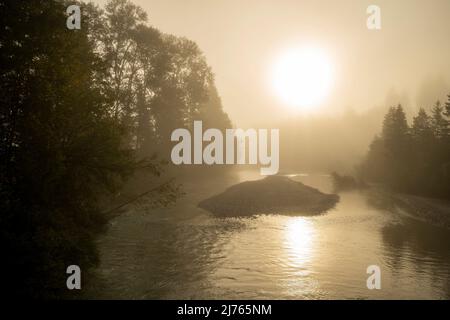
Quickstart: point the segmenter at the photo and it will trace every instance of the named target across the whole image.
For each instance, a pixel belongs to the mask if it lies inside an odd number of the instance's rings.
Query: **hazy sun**
[[[274,64],[271,77],[273,86],[278,96],[288,105],[301,109],[311,109],[318,105],[329,93],[332,81],[332,68],[329,60],[325,53],[315,47],[292,49],[286,52],[279,57]]]

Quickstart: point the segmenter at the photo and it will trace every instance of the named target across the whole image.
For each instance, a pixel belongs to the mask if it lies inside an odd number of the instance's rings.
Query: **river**
[[[415,220],[394,210],[382,209],[370,203],[369,191],[352,191],[340,193],[340,201],[335,208],[322,215],[313,217],[296,217],[275,215],[264,215],[248,218],[216,218],[196,206],[199,201],[222,191],[235,183],[262,178],[256,172],[239,171],[220,178],[214,176],[184,183],[185,196],[173,206],[147,213],[132,209],[112,220],[108,232],[98,240],[101,262],[87,292],[88,298],[117,299],[450,299],[450,230]],[[332,192],[330,177],[325,175],[292,174],[291,178],[317,188],[324,192]],[[381,290],[368,290],[366,284],[368,265],[378,265],[381,270]]]

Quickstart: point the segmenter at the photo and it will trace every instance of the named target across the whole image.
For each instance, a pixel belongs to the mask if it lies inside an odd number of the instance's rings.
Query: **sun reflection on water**
[[[311,260],[312,255],[313,243],[315,235],[314,227],[312,221],[307,219],[303,217],[294,217],[289,219],[286,226],[286,236],[285,247],[287,251],[288,258],[291,264],[294,264],[295,267],[302,267]]]

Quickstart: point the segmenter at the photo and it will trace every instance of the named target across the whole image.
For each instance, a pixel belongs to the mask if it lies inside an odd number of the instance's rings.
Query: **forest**
[[[2,245],[2,289],[12,297],[38,298],[37,299],[83,299],[82,291],[66,289],[67,266],[78,265],[82,274],[82,289],[89,285],[91,272],[101,265],[98,240],[128,204],[141,203],[150,208],[169,205],[179,199],[183,191],[178,184],[185,173],[196,174],[204,167],[191,166],[184,171],[170,162],[172,147],[171,135],[177,129],[194,133],[194,123],[201,123],[201,130],[219,129],[226,138],[226,130],[235,127],[224,109],[215,83],[215,75],[200,47],[193,40],[162,32],[153,26],[145,11],[131,0],[108,0],[104,6],[69,0],[0,1],[0,241]],[[278,142],[278,128],[281,138],[278,164],[278,143],[271,142],[271,151],[263,155],[272,172],[309,180],[308,173],[320,173],[318,179],[328,179],[328,173],[359,163],[355,177],[334,177],[342,180],[343,189],[381,186],[395,192],[450,200],[450,94],[446,102],[422,107],[410,122],[402,106],[390,107],[382,123],[380,134],[367,146],[386,108],[362,115],[350,113],[340,118],[333,114],[301,118],[275,108],[272,113],[256,104],[240,114],[244,118],[267,116],[268,125],[261,128],[274,128],[273,142]],[[178,215],[164,216],[148,228],[139,229],[143,220],[134,219],[136,229],[129,229],[127,235],[139,241],[149,240],[143,250],[148,268],[135,277],[146,285],[144,294],[138,289],[135,297],[203,297],[201,287],[205,282],[199,275],[215,274],[208,268],[225,266],[226,274],[223,289],[233,282],[227,272],[250,257],[250,265],[238,265],[247,272],[253,267],[256,275],[249,287],[250,295],[242,297],[255,297],[257,285],[265,285],[266,275],[279,272],[280,278],[274,278],[275,293],[286,279],[286,265],[296,281],[285,285],[290,296],[277,295],[276,298],[291,297],[295,287],[300,292],[306,287],[298,281],[298,265],[284,258],[298,256],[304,261],[316,248],[329,249],[329,257],[343,255],[331,263],[351,260],[367,250],[338,252],[345,244],[359,242],[349,237],[355,228],[353,223],[332,233],[333,240],[320,244],[321,239],[330,239],[329,234],[320,236],[320,221],[325,221],[323,231],[341,223],[328,223],[324,215],[313,225],[300,219],[269,219],[256,227],[259,220],[253,216],[248,221],[252,234],[242,247],[240,241],[226,246],[238,254],[230,257],[218,250],[220,259],[210,264],[211,253],[224,235],[234,235],[235,222],[212,220],[198,205],[201,197],[218,190],[227,184],[208,171],[205,175],[213,182],[201,183],[199,175],[189,179],[194,197],[178,206]],[[224,46],[238,48],[234,76],[220,74],[235,84],[221,91],[266,94],[251,87],[260,80],[245,74],[246,61],[240,47],[227,44],[224,39]],[[277,200],[285,206],[289,197],[277,183],[292,185],[292,203],[297,204],[298,182],[274,176],[261,185],[285,193]],[[66,8],[74,4],[81,6],[81,29],[68,29]],[[363,221],[358,216],[365,208],[339,212],[346,221]],[[246,24],[237,24],[234,32],[251,35],[252,42],[256,33],[237,29],[254,21],[243,15],[235,18]],[[251,195],[267,211],[279,210],[260,200],[271,202],[260,191]],[[133,270],[133,266],[146,266],[139,260],[108,266]],[[240,211],[248,199],[240,189],[233,189],[230,198],[244,198],[239,204]],[[168,224],[186,213],[192,224]],[[278,246],[265,241],[288,238],[285,256],[282,250],[284,242]],[[236,277],[231,293],[239,292],[244,278]],[[233,163],[214,153],[218,160],[202,162],[207,164]],[[337,203],[337,196],[325,197],[327,209]],[[191,291],[179,285],[195,276]],[[350,265],[336,264],[340,274],[352,269]],[[260,50],[250,57],[256,61],[263,55]],[[306,189],[312,198],[321,196],[314,190]],[[368,93],[368,85],[361,85],[358,91]],[[275,112],[287,115],[276,122]],[[136,258],[122,248],[123,257]],[[341,287],[326,288],[323,292],[338,291]],[[229,24],[226,24],[225,34],[233,34]],[[251,252],[265,259],[254,261]],[[448,259],[447,247],[442,250],[444,259]],[[321,292],[313,293],[319,298],[328,297]],[[164,290],[172,289],[177,295],[169,295]],[[235,108],[240,109],[239,100],[231,104]],[[375,253],[388,251],[375,246]],[[446,242],[423,235],[440,244]],[[389,229],[383,240],[389,242]],[[380,241],[378,234],[370,244]],[[197,269],[206,263],[205,272]],[[271,289],[264,288],[258,291],[268,293]],[[404,234],[417,236],[412,230]],[[271,265],[274,269],[257,269]],[[229,62],[219,59],[228,68]],[[213,277],[211,283],[220,285]],[[362,69],[351,61],[355,69]],[[252,245],[260,245],[259,252]],[[370,224],[368,234],[374,229]]]
[[[401,105],[390,108],[385,116],[382,126],[381,134],[375,137],[370,146],[368,153],[359,170],[362,180],[381,184],[390,188],[394,191],[439,198],[450,199],[450,94],[444,106],[438,100],[431,109],[431,113],[427,113],[424,108],[420,109],[413,119],[412,124],[408,123],[406,115]]]
[[[12,295],[39,298],[71,297],[76,294],[65,289],[66,267],[73,264],[80,265],[85,280],[87,271],[99,262],[95,239],[105,229],[108,219],[106,204],[137,176],[144,176],[148,181],[161,175],[165,167],[164,155],[170,154],[170,134],[174,128],[190,128],[194,119],[203,121],[205,127],[224,128],[231,127],[230,119],[224,111],[214,83],[214,75],[198,46],[193,41],[163,33],[148,24],[146,12],[128,0],[110,0],[103,9],[91,3],[78,2],[83,16],[80,30],[66,29],[66,8],[74,2],[54,0],[24,1],[2,1],[0,3],[0,87],[0,136],[1,169],[0,174],[0,239],[3,249],[2,269],[4,276],[3,289]],[[176,198],[175,186],[164,185],[151,192],[139,191],[149,195],[149,201],[165,204]]]

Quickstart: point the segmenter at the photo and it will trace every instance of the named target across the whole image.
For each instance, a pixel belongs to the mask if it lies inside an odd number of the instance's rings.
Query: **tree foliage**
[[[450,137],[449,133],[450,123],[450,115],[448,111],[450,104],[450,95],[444,109],[439,101],[432,107],[430,116],[424,109],[420,109],[418,113],[413,119],[412,126],[408,125],[402,107],[390,108],[384,119],[381,135],[376,137],[370,146],[369,151],[361,168],[362,175],[367,180],[384,184],[398,191],[437,197],[450,198]]]
[[[65,285],[67,265],[78,264],[84,272],[97,264],[98,260],[95,238],[105,227],[107,219],[99,200],[122,189],[124,181],[140,168],[149,168],[153,174],[160,174],[161,168],[151,155],[162,150],[158,146],[166,144],[166,138],[171,127],[186,126],[196,117],[208,112],[211,125],[228,125],[229,121],[215,91],[213,75],[198,47],[192,41],[162,34],[156,29],[147,25],[145,12],[127,0],[110,0],[103,10],[91,4],[79,3],[83,13],[81,30],[68,30],[65,25],[67,8],[71,3],[60,0],[12,1],[0,0],[0,92],[0,151],[1,155],[0,186],[0,240],[4,249],[2,265],[4,278],[3,287],[13,295],[37,297],[64,297],[69,293]],[[164,197],[173,200],[173,189],[164,184],[152,202],[161,203]]]

